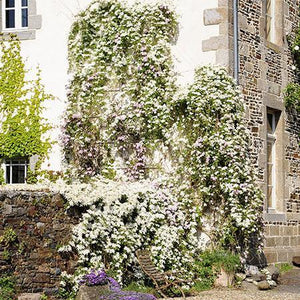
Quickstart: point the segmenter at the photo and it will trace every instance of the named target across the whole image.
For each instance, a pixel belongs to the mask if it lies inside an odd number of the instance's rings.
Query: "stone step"
[[[41,300],[41,294],[37,293],[22,293],[24,294],[20,294],[18,297],[18,300]]]

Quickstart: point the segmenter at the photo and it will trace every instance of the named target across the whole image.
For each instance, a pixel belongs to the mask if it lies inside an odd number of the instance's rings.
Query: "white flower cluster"
[[[194,83],[190,86],[187,95],[182,97],[186,112],[176,126],[179,137],[169,143],[175,145],[175,154],[179,160],[178,169],[181,176],[180,181],[189,182],[188,191],[194,191],[196,200],[203,215],[210,215],[215,216],[213,227],[216,242],[228,248],[247,250],[251,243],[251,239],[256,239],[258,244],[262,242],[260,234],[262,230],[261,214],[262,202],[262,195],[256,183],[256,179],[250,157],[250,150],[249,135],[244,118],[244,112],[241,95],[234,82],[224,69],[209,66],[197,69]]]
[[[67,198],[70,206],[81,206],[86,210],[79,225],[74,229],[73,240],[69,246],[78,251],[81,264],[86,267],[107,267],[117,272],[119,279],[130,276],[130,271],[135,273],[136,262],[134,253],[136,249],[150,247],[155,263],[162,269],[184,269],[188,275],[188,263],[199,245],[208,244],[206,240],[198,242],[196,238],[202,226],[201,219],[211,223],[209,235],[217,245],[245,252],[251,244],[253,236],[260,242],[262,197],[256,185],[251,162],[248,136],[240,93],[224,69],[213,67],[203,67],[196,71],[195,80],[186,93],[178,95],[171,54],[171,42],[176,37],[177,23],[175,13],[163,5],[128,5],[118,0],[94,1],[90,7],[79,16],[72,29],[69,42],[70,66],[72,74],[69,87],[69,101],[63,139],[67,159],[73,169],[82,178],[94,177],[99,174],[114,181],[100,177],[89,184],[80,183],[70,186],[60,183],[53,187]],[[157,172],[159,178],[168,177],[168,188],[146,181],[133,182],[145,178],[155,160],[161,168]],[[124,177],[132,182],[119,180]],[[159,164],[165,158],[165,165]]]
[[[192,260],[193,255],[197,249],[197,241],[196,232],[197,224],[195,211],[185,209],[186,204],[177,201],[169,188],[160,186],[159,184],[146,181],[129,183],[130,182],[117,182],[99,178],[90,184],[83,184],[67,185],[62,183],[52,186],[52,190],[60,191],[68,200],[71,206],[81,206],[86,208],[80,223],[74,228],[72,241],[60,250],[65,251],[76,250],[79,256],[79,263],[83,266],[91,268],[105,268],[114,271],[117,275],[117,279],[121,282],[124,277],[128,280],[130,276],[135,277],[139,276],[129,272],[134,266],[138,267],[135,250],[149,248],[158,267],[162,270],[170,269],[177,270],[184,270],[188,277],[187,267]],[[135,268],[138,273],[139,268]]]
[[[87,10],[80,14],[71,31],[69,42],[69,53],[71,77],[68,96],[69,104],[66,114],[63,141],[67,158],[75,170],[83,177],[88,177],[101,174],[109,178],[115,177],[117,168],[127,171],[128,178],[135,179],[142,178],[145,173],[149,158],[154,149],[160,144],[160,140],[165,134],[171,120],[170,107],[176,91],[170,42],[175,39],[177,27],[176,14],[166,6],[158,4],[148,5],[137,4],[129,5],[122,1],[106,0],[104,1],[94,1]]]

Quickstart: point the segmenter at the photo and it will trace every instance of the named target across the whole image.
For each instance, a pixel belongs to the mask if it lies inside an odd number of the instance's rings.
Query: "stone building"
[[[234,3],[226,0],[218,2],[218,6],[214,9],[204,10],[204,24],[209,27],[213,24],[219,24],[219,35],[203,41],[203,50],[216,52],[216,64],[227,64],[229,72],[236,75],[243,93],[247,111],[248,126],[252,136],[252,152],[253,164],[258,170],[260,184],[265,196],[264,210],[265,230],[266,239],[265,244],[265,252],[268,262],[291,261],[293,255],[300,255],[300,229],[299,176],[300,172],[299,139],[299,117],[285,109],[283,92],[288,82],[293,81],[294,77],[292,69],[293,61],[288,43],[288,36],[292,36],[295,29],[299,23],[299,1],[279,0],[268,0],[262,1],[256,0],[248,1],[242,0],[233,2],[238,2],[238,14],[234,16]],[[235,17],[238,25],[234,26]]]
[[[283,91],[288,82],[294,79],[292,56],[288,46],[287,37],[292,34],[299,22],[299,0],[172,0],[179,17],[179,38],[173,50],[176,59],[176,68],[180,76],[180,82],[185,83],[191,82],[194,68],[208,63],[222,65],[237,79],[243,92],[246,106],[248,126],[252,136],[252,150],[253,166],[258,170],[260,183],[265,196],[264,213],[266,224],[266,245],[265,252],[269,262],[290,261],[295,254],[300,255],[300,168],[299,137],[300,125],[298,117],[284,108]],[[67,51],[68,33],[76,15],[93,0],[1,0],[0,24],[3,33],[13,32],[17,34],[22,42],[22,55],[27,58],[27,67],[40,66],[47,91],[55,96],[56,100],[48,105],[46,115],[54,125],[53,138],[58,140],[60,119],[66,102],[66,91],[68,62]],[[55,145],[45,168],[57,170],[61,169],[61,153],[59,145]],[[21,158],[15,166],[11,160],[7,159],[5,170],[16,170],[27,163]],[[150,3],[156,0],[142,0]]]

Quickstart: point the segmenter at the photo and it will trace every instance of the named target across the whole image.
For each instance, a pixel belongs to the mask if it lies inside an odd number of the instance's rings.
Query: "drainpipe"
[[[239,51],[238,36],[239,32],[238,23],[238,0],[233,0],[233,46],[234,66],[234,77],[236,81],[237,84],[239,84]]]

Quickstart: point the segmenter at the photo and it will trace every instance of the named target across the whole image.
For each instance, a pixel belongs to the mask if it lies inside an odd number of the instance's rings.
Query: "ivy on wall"
[[[44,136],[50,127],[42,116],[43,106],[44,101],[51,99],[52,97],[45,93],[41,80],[40,71],[37,72],[35,80],[26,80],[27,71],[20,53],[20,42],[13,37],[8,41],[0,40],[0,117],[0,157],[4,158],[25,157],[29,157],[36,154],[42,158],[45,157],[50,147],[50,140]]]

